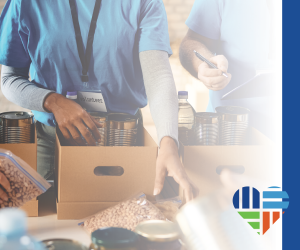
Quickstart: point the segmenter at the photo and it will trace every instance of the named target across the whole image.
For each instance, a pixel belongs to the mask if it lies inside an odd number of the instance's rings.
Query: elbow
[[[4,96],[7,98],[7,77],[4,76],[2,72],[1,77],[1,90]]]
[[[9,89],[9,78],[2,73],[1,76],[1,91],[6,99],[10,101],[10,102],[14,102],[15,100],[13,98],[14,94],[12,90],[11,89],[10,87]]]
[[[180,45],[179,50],[179,58],[182,65],[184,68],[185,62],[185,53],[184,44],[184,40],[183,40]]]
[[[187,47],[186,41],[184,38],[180,45],[179,52],[179,57],[181,65],[188,71],[190,71],[189,68],[189,56],[190,54]]]

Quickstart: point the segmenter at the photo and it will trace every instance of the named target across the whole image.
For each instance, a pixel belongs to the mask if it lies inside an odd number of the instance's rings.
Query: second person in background
[[[271,23],[270,22],[270,11],[271,0],[196,0],[189,17],[186,22],[189,29],[180,46],[180,60],[182,64],[192,75],[200,80],[209,90],[209,104],[206,111],[214,112],[215,108],[219,106],[231,105],[248,107],[252,110],[257,108],[259,101],[258,99],[253,103],[249,100],[227,101],[221,101],[221,96],[255,76],[257,70],[262,69],[269,68],[269,43]],[[194,54],[194,49],[218,67],[218,69],[213,69],[209,67],[207,63],[200,61]],[[228,79],[222,75],[222,71],[227,73]]]

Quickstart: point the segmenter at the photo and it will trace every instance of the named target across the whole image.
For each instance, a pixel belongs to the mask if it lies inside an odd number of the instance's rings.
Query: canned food
[[[34,117],[32,113],[28,112],[19,111],[17,112],[5,112],[0,114],[0,143],[34,143]]]
[[[131,115],[123,113],[112,113],[108,115],[109,130],[108,135],[108,145],[111,146],[133,146],[136,144],[137,134],[137,128],[138,120],[136,116]]]
[[[151,220],[149,221],[145,221],[141,223],[136,227],[135,232],[140,235],[140,245],[143,247],[140,249],[151,250],[180,250],[182,246],[179,240],[179,236],[180,232],[177,224],[169,221],[155,220]]]
[[[45,245],[45,246],[47,250],[87,250],[89,249],[80,243],[72,240],[64,239],[48,239],[50,240],[45,240],[41,242]]]
[[[102,125],[102,127],[100,128],[98,128],[98,130],[101,136],[101,142],[97,142],[96,145],[99,146],[106,146],[107,144],[107,113],[99,112],[88,112],[96,121]]]
[[[195,120],[196,120],[195,131],[194,130],[195,136],[195,143],[198,145],[218,145],[219,143],[219,131],[220,119],[220,115],[216,113],[206,112],[198,112],[200,113],[196,113]]]
[[[242,107],[228,106],[222,106],[216,108],[216,112],[220,114],[221,116],[220,139],[220,143],[223,145],[242,145],[248,130],[250,110]]]

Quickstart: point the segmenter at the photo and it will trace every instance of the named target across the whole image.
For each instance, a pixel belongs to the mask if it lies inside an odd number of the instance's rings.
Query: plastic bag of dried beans
[[[20,158],[15,155],[11,152],[7,150],[0,149],[0,172],[7,178],[10,183],[11,188],[10,192],[7,192],[8,196],[8,201],[0,200],[0,208],[9,207],[20,207],[29,201],[35,198],[46,191],[51,185],[33,169],[24,161]],[[4,189],[3,188],[0,183],[0,188]]]
[[[135,197],[127,200],[107,209],[100,212],[95,215],[90,217],[79,223],[79,225],[83,227],[86,232],[91,233],[98,229],[106,227],[116,227],[128,229],[133,231],[137,225],[141,222],[148,220],[166,220],[166,219],[162,212],[155,206],[151,202],[147,200],[145,194],[141,193]]]
[[[165,215],[165,217],[169,220],[175,222],[177,213],[178,213],[179,209],[182,204],[182,201],[180,197],[178,196],[176,197],[171,198],[167,199],[164,199],[158,200],[152,203]]]

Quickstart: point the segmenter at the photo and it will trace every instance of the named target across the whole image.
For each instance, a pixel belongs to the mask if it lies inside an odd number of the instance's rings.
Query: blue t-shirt
[[[265,69],[269,67],[269,62],[268,57],[269,53],[270,33],[270,15],[266,0],[196,0],[191,12],[186,22],[187,26],[192,30],[202,36],[218,41],[218,46],[216,53],[224,55],[229,60],[229,67],[228,72],[232,74],[232,80],[223,90],[217,91],[210,90],[210,103],[207,111],[214,111],[215,107],[223,105],[239,105],[238,101],[233,102],[227,101],[221,101],[220,99],[224,94],[245,82],[253,77],[258,69]]]
[[[0,17],[0,64],[15,67],[30,67],[30,75],[32,80],[37,86],[55,91],[60,94],[65,95],[68,90],[87,91],[101,91],[103,95],[108,111],[135,114],[138,109],[147,105],[147,100],[139,58],[139,52],[150,50],[159,50],[166,51],[170,56],[172,52],[170,46],[166,13],[162,0],[103,0],[101,6],[95,33],[92,55],[89,70],[89,89],[85,88],[80,78],[82,69],[77,48],[69,1],[65,0],[56,1],[48,0],[8,0]],[[76,0],[78,15],[84,46],[86,46],[87,38],[95,1]],[[36,119],[47,125],[55,126],[54,115],[48,113],[33,111]]]

